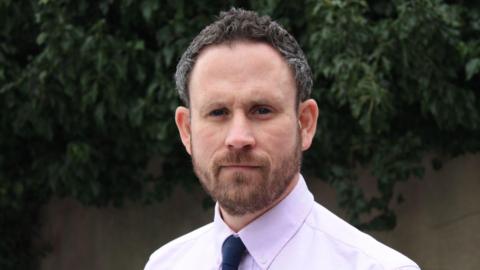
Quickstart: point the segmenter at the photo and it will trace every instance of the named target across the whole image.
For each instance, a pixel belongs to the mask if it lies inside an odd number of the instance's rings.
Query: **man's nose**
[[[247,117],[238,115],[232,118],[229,127],[225,140],[225,144],[229,149],[240,150],[245,148],[249,149],[255,146],[255,138],[249,122]]]

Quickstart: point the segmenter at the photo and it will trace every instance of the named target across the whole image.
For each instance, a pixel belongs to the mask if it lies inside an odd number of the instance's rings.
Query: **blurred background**
[[[222,11],[234,6],[255,10],[276,20],[297,38],[311,65],[314,78],[313,96],[320,105],[320,117],[313,147],[305,153],[302,171],[317,201],[355,225],[413,259],[425,270],[480,269],[480,195],[480,19],[480,7],[477,1],[417,0],[339,0],[261,1],[60,0],[0,1],[0,270],[63,269],[142,269],[152,252],[172,239],[212,220],[212,202],[201,189],[192,171],[190,160],[179,140],[173,119],[173,112],[180,103],[174,89],[173,76],[177,62],[193,37]]]

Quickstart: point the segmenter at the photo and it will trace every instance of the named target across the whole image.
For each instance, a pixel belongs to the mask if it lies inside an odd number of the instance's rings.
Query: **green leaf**
[[[37,37],[36,42],[38,45],[43,45],[48,37],[48,34],[44,32],[40,33]]]
[[[469,80],[473,78],[473,76],[480,72],[480,58],[475,58],[470,60],[469,60],[465,68],[466,72],[466,76],[467,80]]]

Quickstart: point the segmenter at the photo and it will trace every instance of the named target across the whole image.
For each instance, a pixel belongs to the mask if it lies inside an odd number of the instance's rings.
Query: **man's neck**
[[[223,210],[221,204],[219,208],[222,218],[227,225],[235,232],[239,231],[256,219],[271,209],[283,200],[295,187],[299,180],[299,173],[297,173],[294,178],[279,198],[276,199],[273,203],[266,207],[260,210],[253,213],[248,213],[240,216],[236,215],[230,215],[224,210]]]

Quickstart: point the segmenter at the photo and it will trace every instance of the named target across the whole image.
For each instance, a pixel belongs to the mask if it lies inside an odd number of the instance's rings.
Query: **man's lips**
[[[261,167],[261,166],[253,164],[224,164],[226,165],[221,165],[220,168],[231,169],[257,169]]]

